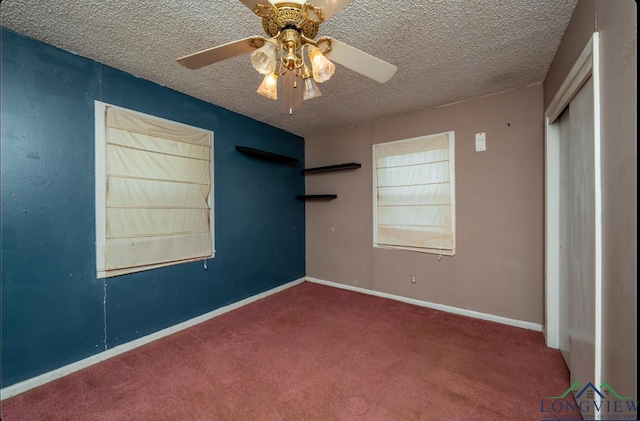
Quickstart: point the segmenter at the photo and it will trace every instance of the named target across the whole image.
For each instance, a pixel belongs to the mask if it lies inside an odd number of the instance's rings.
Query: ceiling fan
[[[185,56],[177,59],[178,63],[190,69],[196,69],[237,56],[251,52],[250,60],[254,68],[266,76],[256,92],[270,99],[278,100],[278,79],[281,75],[284,80],[281,90],[286,108],[290,114],[305,101],[322,95],[316,83],[326,82],[333,75],[335,68],[333,61],[381,83],[388,81],[396,73],[397,67],[371,55],[330,37],[320,37],[316,39],[320,25],[355,0],[290,0],[286,1],[270,0],[239,0],[262,19],[262,26],[269,38],[255,36],[242,39]],[[298,89],[298,79],[302,80],[302,89]]]

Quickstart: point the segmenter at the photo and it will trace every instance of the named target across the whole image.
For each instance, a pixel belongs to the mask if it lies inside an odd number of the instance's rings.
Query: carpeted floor
[[[375,420],[542,420],[541,401],[546,397],[559,395],[569,387],[569,375],[560,351],[545,347],[541,333],[451,314],[317,284],[303,283],[173,335],[98,364],[2,402],[2,421],[30,420]],[[562,414],[576,420],[580,414]]]

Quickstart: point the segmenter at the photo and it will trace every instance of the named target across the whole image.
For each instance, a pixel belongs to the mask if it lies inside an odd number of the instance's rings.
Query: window
[[[438,134],[373,145],[374,181],[374,247],[394,248],[448,255],[455,255],[455,205],[454,132]]]
[[[214,257],[213,172],[213,132],[142,114],[96,101],[96,241],[97,273],[99,278],[115,276],[185,262]]]

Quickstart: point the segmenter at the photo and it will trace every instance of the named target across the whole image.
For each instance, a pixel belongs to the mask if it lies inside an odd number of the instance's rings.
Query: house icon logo
[[[626,420],[637,420],[637,397],[622,396],[606,382],[597,387],[591,382],[583,386],[578,382],[574,382],[562,395],[544,398],[541,402],[541,407],[540,411],[543,415],[542,420],[550,419],[559,420],[573,420],[578,413],[582,413],[586,419],[601,419],[627,421]],[[593,418],[588,418],[588,414],[592,414]]]

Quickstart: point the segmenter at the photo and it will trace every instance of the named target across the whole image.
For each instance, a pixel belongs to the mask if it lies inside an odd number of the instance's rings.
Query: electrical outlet
[[[411,275],[411,282],[412,284],[416,284],[416,277],[413,275]]]

